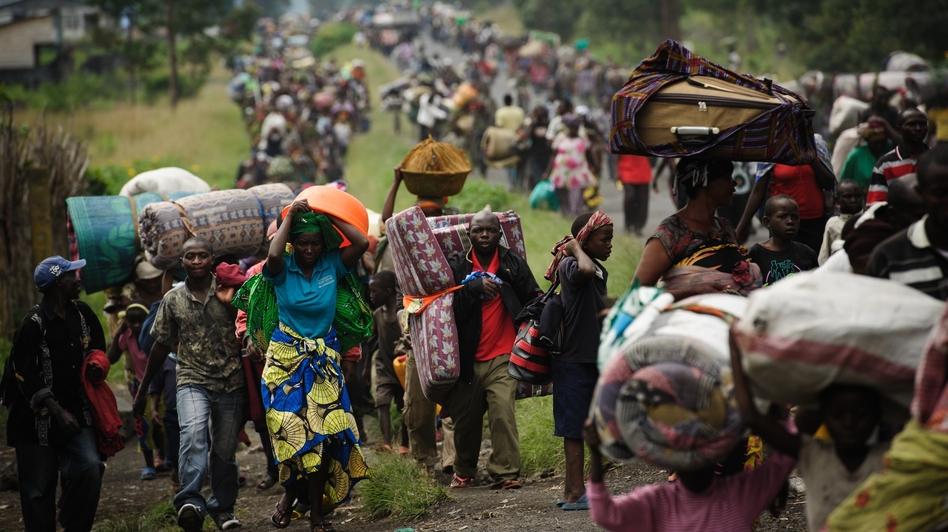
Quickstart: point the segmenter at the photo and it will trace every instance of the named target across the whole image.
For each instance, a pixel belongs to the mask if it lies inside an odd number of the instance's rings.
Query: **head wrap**
[[[614,225],[612,219],[604,212],[600,210],[593,213],[585,224],[577,233],[575,238],[583,246],[590,235],[601,227]],[[557,271],[560,263],[566,256],[564,249],[567,243],[575,239],[570,235],[568,235],[555,244],[551,251],[554,258],[544,275],[544,277],[552,283],[558,282],[558,276]]]
[[[733,162],[725,160],[711,160],[693,157],[683,157],[678,164],[672,191],[677,195],[679,187],[683,186],[687,189],[694,189],[707,186],[711,181],[723,177],[730,178],[733,172]]]
[[[290,231],[290,235],[295,235],[310,232],[317,232],[323,235],[326,250],[331,250],[336,248],[343,243],[342,237],[324,214],[318,214],[312,211],[299,212],[294,216]]]

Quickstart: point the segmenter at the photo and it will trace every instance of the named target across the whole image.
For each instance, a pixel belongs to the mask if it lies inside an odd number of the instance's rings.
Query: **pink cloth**
[[[580,137],[571,137],[565,134],[560,134],[554,139],[552,146],[555,151],[554,162],[549,179],[555,188],[584,188],[597,182],[589,167],[586,158],[586,152],[589,146],[586,140]]]
[[[126,329],[118,339],[118,346],[123,351],[128,351],[132,362],[136,380],[140,383],[142,382],[148,358],[146,354],[141,349],[138,342],[138,336],[130,329]]]
[[[774,499],[795,464],[794,459],[780,453],[775,453],[757,469],[726,477],[717,477],[705,492],[698,494],[688,491],[681,482],[649,485],[635,489],[630,493],[613,498],[604,483],[588,482],[586,492],[593,522],[605,530],[628,532],[716,532],[750,531],[754,522]]]

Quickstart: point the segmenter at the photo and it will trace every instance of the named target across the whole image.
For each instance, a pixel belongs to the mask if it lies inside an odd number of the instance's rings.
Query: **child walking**
[[[856,181],[851,179],[842,179],[837,187],[836,192],[836,199],[839,206],[840,214],[832,217],[827,221],[824,231],[823,241],[818,256],[818,262],[821,267],[833,252],[833,243],[840,239],[843,227],[848,221],[863,210],[864,196],[862,189]]]
[[[116,364],[123,353],[127,353],[125,361],[125,371],[128,388],[133,400],[138,392],[149,357],[140,348],[138,339],[149,310],[143,300],[134,300],[128,304],[124,312],[124,320],[117,330],[109,347],[107,355],[111,364]],[[164,459],[164,436],[161,423],[150,425],[146,419],[136,418],[135,426],[140,448],[144,458],[145,464],[140,477],[142,481],[155,480],[158,470],[166,470]],[[149,431],[151,435],[151,439],[158,452],[157,460],[151,445],[149,445]]]
[[[377,381],[375,394],[380,426],[383,438],[382,450],[392,453],[392,434],[390,406],[393,401],[400,412],[404,407],[404,391],[394,370],[395,346],[401,336],[401,329],[397,315],[397,282],[395,273],[387,270],[376,273],[369,282],[369,293],[372,304],[378,307],[373,313],[373,329],[378,338],[378,348],[374,357]],[[407,427],[402,423],[400,433],[400,444],[398,452],[403,455],[409,453]],[[371,387],[371,365],[366,363],[363,378],[367,387]]]
[[[830,513],[854,490],[872,474],[881,470],[884,455],[890,446],[888,441],[878,441],[881,406],[879,394],[870,388],[855,386],[832,385],[820,395],[820,413],[832,442],[823,441],[804,433],[792,433],[775,421],[758,413],[743,371],[741,354],[732,335],[731,342],[731,354],[735,392],[742,416],[751,429],[779,452],[797,460],[797,468],[806,485],[806,517],[808,529],[814,532],[820,530]]]
[[[718,475],[713,467],[691,472],[677,472],[677,479],[667,484],[653,484],[637,488],[628,494],[612,497],[603,480],[600,442],[594,426],[588,421],[582,432],[590,450],[590,476],[587,494],[593,523],[606,530],[616,532],[680,532],[687,531],[722,532],[751,531],[762,511],[768,507],[778,494],[794,465],[794,459],[776,451],[757,468],[730,476]]]
[[[766,286],[797,273],[818,267],[817,253],[804,244],[792,241],[800,226],[800,217],[799,208],[795,200],[787,194],[774,195],[765,202],[763,225],[771,232],[771,238],[752,247],[748,254],[752,261],[759,265],[764,279],[762,283]]]
[[[596,363],[601,321],[607,309],[605,302],[608,273],[601,263],[607,260],[611,254],[614,229],[611,218],[602,211],[578,216],[571,226],[571,234],[556,244],[553,249],[554,259],[545,277],[553,283],[560,282],[563,310],[563,343],[561,353],[553,359],[552,369],[555,436],[564,438],[564,451],[566,459],[566,475],[563,497],[557,504],[565,510],[589,510],[583,479],[584,454],[582,433],[599,373]]]

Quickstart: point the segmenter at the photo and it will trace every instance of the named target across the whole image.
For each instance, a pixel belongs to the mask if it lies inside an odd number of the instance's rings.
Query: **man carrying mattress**
[[[491,477],[491,489],[518,489],[520,468],[519,438],[514,413],[514,405],[517,382],[506,373],[511,349],[516,337],[514,320],[525,304],[542,294],[529,267],[523,258],[506,248],[499,246],[501,227],[497,216],[488,211],[481,211],[471,219],[469,232],[473,248],[466,255],[453,257],[450,262],[456,282],[463,287],[455,293],[454,306],[460,349],[460,377],[449,395],[447,407],[455,424],[455,443],[457,455],[451,488],[470,488],[477,470],[484,414],[488,414],[492,451],[486,467]]]

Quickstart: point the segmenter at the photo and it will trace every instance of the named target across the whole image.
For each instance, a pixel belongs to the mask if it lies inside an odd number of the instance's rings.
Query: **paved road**
[[[672,200],[668,188],[667,171],[657,177],[660,181],[659,192],[652,192],[645,232],[649,232],[677,210]],[[617,190],[612,182],[608,179],[603,181],[601,193],[604,198],[600,208],[608,214],[615,220],[619,221],[624,219],[622,204],[622,193]],[[458,49],[449,47],[432,40],[426,33],[419,38],[429,59],[435,53],[441,58],[448,57],[456,64],[461,64],[464,54]],[[502,69],[496,77],[491,89],[491,95],[497,105],[502,105],[504,95],[510,92],[506,72]],[[505,169],[488,169],[488,182],[507,187],[507,175]],[[746,245],[750,246],[767,238],[768,234],[764,229],[758,229],[756,233],[751,235]],[[540,102],[533,94],[530,101]],[[625,225],[620,221],[619,226]]]

